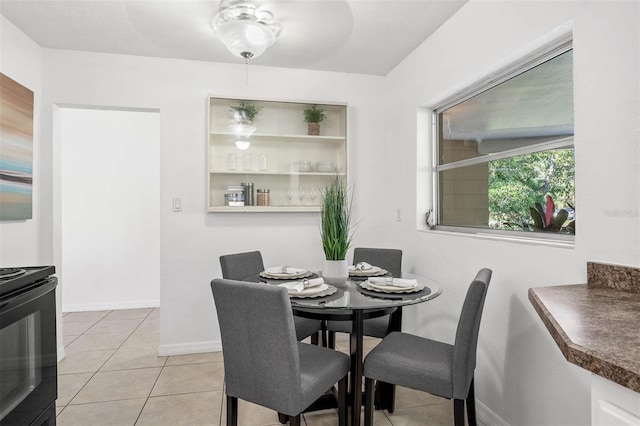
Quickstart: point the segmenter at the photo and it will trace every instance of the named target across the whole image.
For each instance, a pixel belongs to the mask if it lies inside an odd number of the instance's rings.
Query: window
[[[473,87],[441,107],[434,109],[434,129],[436,144],[435,180],[436,184],[436,227],[440,229],[468,232],[484,232],[507,233],[517,231],[518,235],[566,239],[575,234],[573,126],[573,51],[569,42],[504,74],[496,80]],[[545,234],[532,234],[537,231]]]

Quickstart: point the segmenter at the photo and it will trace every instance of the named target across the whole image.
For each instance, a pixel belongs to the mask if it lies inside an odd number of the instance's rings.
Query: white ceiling
[[[266,0],[263,5],[273,12],[282,29],[275,44],[261,56],[252,61],[254,65],[385,75],[455,13],[468,0]],[[0,0],[0,13],[42,47],[108,53],[234,63],[242,63],[242,60],[232,55],[217,38],[209,23],[218,11],[218,0]]]

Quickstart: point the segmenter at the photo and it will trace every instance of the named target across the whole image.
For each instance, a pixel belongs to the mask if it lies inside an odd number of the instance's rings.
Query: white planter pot
[[[325,260],[324,267],[322,272],[322,276],[325,282],[329,284],[341,284],[345,282],[349,277],[348,272],[348,266],[346,258],[345,260]]]

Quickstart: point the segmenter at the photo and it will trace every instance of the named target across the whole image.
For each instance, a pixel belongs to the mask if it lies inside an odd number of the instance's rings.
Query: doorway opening
[[[76,107],[59,107],[54,122],[59,147],[60,167],[59,185],[60,203],[59,261],[62,292],[62,312],[155,307],[160,306],[160,115],[158,110],[122,110]]]

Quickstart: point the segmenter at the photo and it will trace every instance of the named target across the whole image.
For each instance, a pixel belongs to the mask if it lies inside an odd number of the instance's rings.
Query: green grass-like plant
[[[304,121],[308,123],[318,123],[322,122],[326,119],[326,115],[324,114],[324,110],[320,108],[316,105],[313,105],[312,107],[304,110]]]
[[[326,260],[344,260],[351,243],[352,238],[351,219],[351,207],[345,183],[336,175],[334,179],[326,185],[323,191],[323,196],[321,214],[321,238]]]

